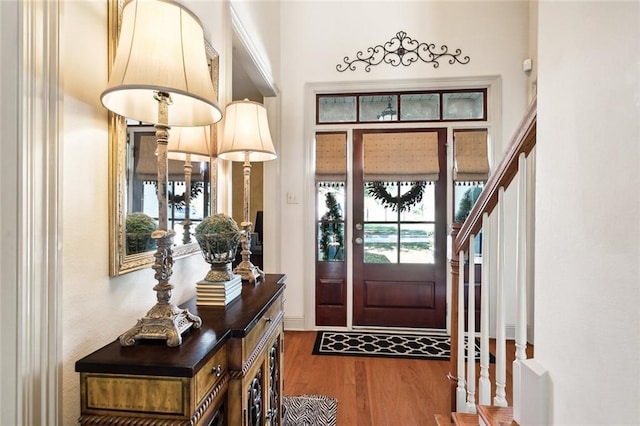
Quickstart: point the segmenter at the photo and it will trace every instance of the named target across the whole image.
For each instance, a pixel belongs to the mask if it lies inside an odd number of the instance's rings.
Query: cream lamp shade
[[[198,18],[181,4],[168,0],[130,0],[123,6],[121,31],[111,75],[107,87],[101,95],[101,101],[105,108],[122,116],[144,122],[156,123],[158,116],[158,102],[154,96],[155,92],[168,93],[171,97],[171,109],[167,126],[200,126],[215,123],[221,119],[222,113],[215,101],[216,97],[208,67],[202,26]]]
[[[209,162],[211,156],[215,154],[215,150],[211,140],[211,126],[197,126],[195,127],[173,127],[169,136],[167,149],[168,153],[167,155],[169,159],[187,161],[187,156],[190,155],[190,161]]]
[[[225,112],[225,121],[222,141],[218,155],[222,159],[241,162],[245,160],[245,154],[249,154],[249,162],[259,162],[273,160],[277,157],[270,133],[268,123],[266,110],[262,104],[245,99],[241,101],[235,101],[227,105]]]

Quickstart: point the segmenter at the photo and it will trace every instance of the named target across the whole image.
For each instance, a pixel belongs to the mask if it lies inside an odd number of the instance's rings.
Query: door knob
[[[361,245],[363,243],[363,239],[361,237],[357,237],[354,242],[359,245]]]
[[[356,230],[361,230],[363,229],[363,225],[360,223],[356,223],[355,226]]]

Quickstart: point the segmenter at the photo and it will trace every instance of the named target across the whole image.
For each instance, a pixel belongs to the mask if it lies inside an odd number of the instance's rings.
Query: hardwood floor
[[[284,349],[284,395],[296,395],[313,394],[329,396],[338,399],[338,411],[337,422],[338,426],[434,425],[434,414],[449,412],[449,384],[446,377],[448,370],[448,361],[431,361],[404,359],[390,359],[367,357],[333,356],[318,356],[312,355],[316,332],[302,332],[286,331]]]
[[[311,355],[316,335],[316,331],[286,331],[284,339],[284,395],[324,395],[338,399],[337,426],[435,426],[434,415],[450,413],[449,382],[446,377],[449,370],[449,361],[433,361],[366,357]],[[514,351],[513,342],[507,342],[507,383],[511,384],[511,367]],[[511,388],[507,385],[507,399],[511,404]],[[491,377],[495,377],[495,365],[491,363],[490,370]],[[529,357],[533,356],[533,348],[528,346]],[[495,353],[493,341],[490,352]],[[479,375],[479,366],[475,370]]]

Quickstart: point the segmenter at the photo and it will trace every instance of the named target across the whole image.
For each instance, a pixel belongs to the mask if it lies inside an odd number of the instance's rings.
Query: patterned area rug
[[[303,396],[283,396],[283,404],[284,426],[336,426],[337,406],[337,400],[326,396],[309,395]]]
[[[434,334],[422,335],[416,334],[369,333],[348,331],[319,331],[316,340],[313,351],[313,355],[334,355],[367,356],[401,358],[409,358],[431,360],[448,360],[450,356],[450,339],[448,335]],[[476,342],[476,358],[479,359],[480,353],[478,342]],[[494,357],[490,354],[490,362],[495,362]]]

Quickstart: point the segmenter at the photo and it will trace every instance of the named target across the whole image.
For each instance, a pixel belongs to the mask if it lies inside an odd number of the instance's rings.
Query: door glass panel
[[[402,224],[400,235],[400,263],[413,263],[430,264],[434,263],[435,228],[435,224]]]
[[[364,263],[434,263],[435,225],[435,186],[429,182],[366,182],[364,193],[365,206],[364,219],[365,224],[364,253]]]
[[[454,185],[454,221],[464,223],[478,199],[484,187],[484,182],[456,182]],[[482,230],[476,235],[474,247],[475,255],[474,263],[478,264],[482,264]]]
[[[334,182],[318,182],[317,187],[317,210],[318,214],[317,235],[317,257],[318,261],[344,261],[344,218],[345,186]]]
[[[333,182],[317,182],[317,208],[318,220],[344,220],[345,189],[344,184]]]
[[[381,193],[388,199],[396,200],[397,194],[397,182],[365,182],[364,187],[364,221],[389,222],[397,222],[397,212],[393,209],[391,204],[384,202],[384,199],[379,198]]]
[[[414,94],[404,94],[400,96],[401,114],[401,121],[411,121],[438,120],[440,117],[440,97],[438,93],[416,93]]]
[[[400,215],[400,221],[435,221],[435,185],[431,182],[407,182],[402,184],[401,189],[401,196],[409,196],[411,191],[416,191],[417,185],[422,183],[422,193],[421,200],[403,210]]]
[[[454,186],[454,221],[463,223],[467,218],[480,195],[484,186],[484,183],[477,183],[466,185],[456,183]]]
[[[397,263],[398,254],[398,228],[397,224],[374,224],[368,223],[364,225],[364,263]]]

